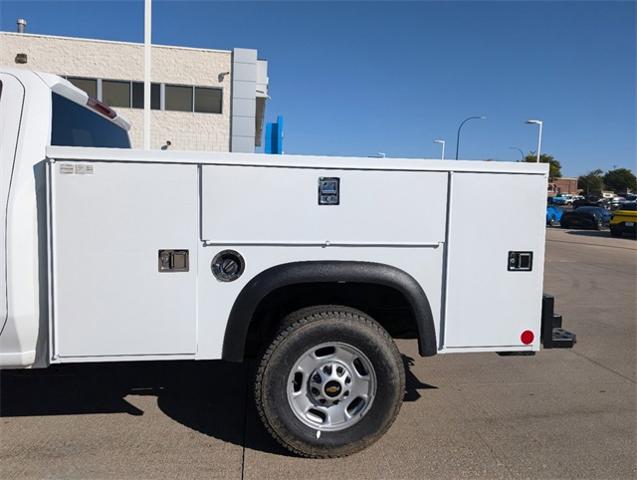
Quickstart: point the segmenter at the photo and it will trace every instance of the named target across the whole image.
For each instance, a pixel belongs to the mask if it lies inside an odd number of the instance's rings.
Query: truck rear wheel
[[[255,400],[258,412],[266,428],[274,438],[286,448],[301,456],[320,458],[345,456],[360,451],[373,443],[387,431],[397,416],[404,396],[405,380],[404,366],[398,349],[386,331],[370,317],[357,310],[341,306],[320,306],[302,309],[287,316],[280,332],[262,356],[257,372],[255,386]]]

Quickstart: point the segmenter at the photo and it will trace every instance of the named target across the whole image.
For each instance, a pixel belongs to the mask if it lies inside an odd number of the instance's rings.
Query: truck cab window
[[[60,95],[52,93],[52,122],[51,145],[68,146],[130,148],[130,142],[127,131],[114,123],[94,112]]]

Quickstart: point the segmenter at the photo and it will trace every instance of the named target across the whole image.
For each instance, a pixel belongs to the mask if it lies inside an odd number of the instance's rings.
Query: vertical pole
[[[151,61],[151,34],[152,12],[152,0],[145,0],[144,17],[144,129],[143,133],[144,143],[144,149],[149,151],[151,137],[150,133],[151,111]]]
[[[456,151],[455,160],[458,160],[459,152],[459,151],[460,131],[466,120],[465,119],[460,125],[458,129],[457,134]]]
[[[445,146],[446,142],[444,141],[442,141],[442,149],[441,160],[444,160],[445,158]]]
[[[542,133],[543,122],[540,122],[539,125],[538,139],[537,154],[536,163],[540,162],[541,149]]]

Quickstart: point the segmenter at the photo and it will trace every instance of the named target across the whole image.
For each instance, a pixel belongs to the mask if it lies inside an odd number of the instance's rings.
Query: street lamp
[[[460,133],[463,126],[467,121],[474,119],[486,119],[486,117],[484,116],[471,116],[462,121],[458,129],[457,136],[456,151],[456,155],[455,159],[458,160],[459,151]]]
[[[445,140],[440,139],[436,139],[435,138],[434,143],[440,144],[442,145],[442,149],[441,160],[444,160],[445,154]]]
[[[511,146],[510,149],[513,149],[519,151],[521,155],[521,161],[524,161],[525,159],[525,155],[523,151],[523,150],[518,147]]]
[[[542,134],[543,121],[530,119],[526,121],[526,124],[537,125],[539,126],[538,133],[537,152],[536,159],[536,163],[539,163],[540,161]]]

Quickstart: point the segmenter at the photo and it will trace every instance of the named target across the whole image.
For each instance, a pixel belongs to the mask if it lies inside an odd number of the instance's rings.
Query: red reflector
[[[534,334],[531,330],[527,330],[523,332],[522,333],[520,337],[523,344],[528,345],[532,343],[534,339]]]
[[[106,104],[90,96],[87,102],[87,105],[100,113],[112,119],[117,116],[116,112],[112,109]]]

